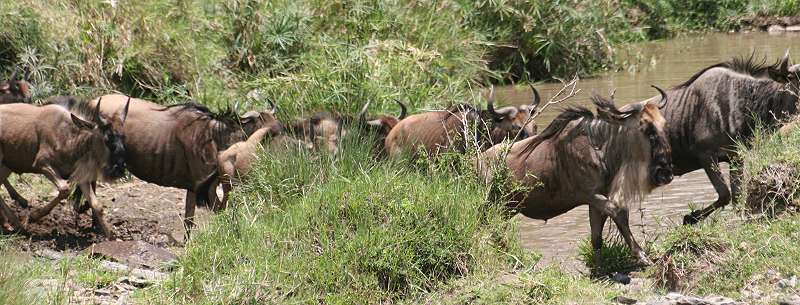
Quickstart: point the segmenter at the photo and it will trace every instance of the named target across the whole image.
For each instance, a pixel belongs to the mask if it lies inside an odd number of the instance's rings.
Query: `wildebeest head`
[[[272,101],[268,101],[271,107],[261,112],[255,111],[249,111],[247,112],[239,118],[242,128],[247,135],[250,135],[257,130],[263,128],[268,128],[269,132],[267,133],[272,135],[281,133],[283,130],[283,126],[275,117],[275,115],[277,108]]]
[[[126,168],[125,155],[125,137],[122,132],[130,104],[130,96],[124,107],[116,112],[110,119],[100,113],[101,98],[94,109],[88,110],[88,103],[77,102],[73,97],[62,97],[53,99],[53,103],[62,105],[71,111],[70,115],[73,122],[78,127],[88,133],[89,138],[86,149],[103,151],[103,152],[94,151],[95,154],[105,155],[105,151],[107,151],[107,161],[102,170],[104,178],[113,180],[122,177]],[[83,114],[83,118],[79,117],[73,110]]]
[[[789,50],[787,49],[786,53],[776,66],[778,71],[776,76],[772,78],[777,81],[781,81],[790,84],[791,89],[794,90],[795,94],[800,94],[800,64],[791,65],[789,55]]]
[[[385,139],[391,130],[402,120],[407,116],[407,108],[402,102],[396,101],[400,108],[399,116],[384,115],[380,115],[371,119],[367,119],[367,110],[370,104],[369,102],[364,104],[358,116],[358,124],[361,129],[374,136],[376,142],[375,147],[382,151]]]
[[[497,109],[494,108],[494,88],[491,89],[486,113],[493,122],[490,134],[493,143],[499,143],[506,139],[512,139],[516,141],[532,136],[536,133],[536,127],[533,122],[529,122],[529,118],[534,114],[541,100],[538,91],[530,84],[533,95],[533,100],[531,104],[518,106],[508,106]]]
[[[661,95],[661,100],[655,103],[641,103],[629,105],[625,111],[621,111],[614,106],[613,101],[609,99],[603,100],[597,97],[595,99],[595,105],[597,106],[598,116],[610,122],[623,125],[632,132],[627,136],[643,138],[637,143],[646,143],[650,154],[649,158],[650,162],[648,170],[650,182],[655,186],[665,185],[672,181],[673,176],[671,154],[671,147],[666,132],[666,122],[659,109],[664,107],[667,102],[667,95],[662,89],[653,86]]]
[[[27,102],[31,101],[30,100],[30,91],[29,84],[25,80],[21,80],[17,79],[17,69],[16,67],[7,81],[0,83],[0,104]]]

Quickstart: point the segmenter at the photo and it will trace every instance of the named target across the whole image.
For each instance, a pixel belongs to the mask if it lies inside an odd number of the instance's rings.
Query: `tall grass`
[[[407,164],[373,162],[372,152],[355,142],[344,142],[338,159],[323,155],[306,155],[300,152],[269,152],[260,159],[248,179],[232,199],[231,208],[215,219],[208,229],[192,239],[180,261],[180,271],[147,295],[148,302],[171,303],[176,300],[181,303],[285,303],[372,304],[409,299],[435,290],[450,280],[498,269],[513,269],[519,258],[525,258],[517,239],[515,223],[502,215],[500,206],[488,203],[485,198],[488,189],[472,174],[458,174],[443,170],[428,169],[417,171],[406,169]]]

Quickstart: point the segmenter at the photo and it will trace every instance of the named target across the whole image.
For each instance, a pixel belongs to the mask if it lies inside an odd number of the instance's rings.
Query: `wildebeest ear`
[[[71,113],[70,115],[72,120],[74,124],[80,128],[87,129],[93,129],[96,125],[88,121],[82,119]]]
[[[591,98],[597,109],[598,116],[604,119],[611,121],[621,121],[628,118],[633,114],[641,110],[634,107],[627,111],[622,112],[615,106],[612,100],[602,97],[598,95],[595,95]]]
[[[792,74],[800,74],[800,64],[796,64],[788,68],[788,72]]]
[[[273,115],[276,113],[277,109],[277,107],[274,102],[270,99],[268,99],[268,102],[270,106],[270,109],[267,109],[266,112],[267,112],[272,115]]]

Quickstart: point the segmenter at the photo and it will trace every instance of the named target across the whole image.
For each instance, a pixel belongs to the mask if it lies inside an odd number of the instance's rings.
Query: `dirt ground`
[[[114,239],[125,240],[141,240],[162,248],[174,248],[182,246],[185,233],[183,219],[185,191],[173,188],[162,187],[134,179],[108,184],[99,184],[97,190],[98,200],[105,205],[105,219],[113,227]],[[91,209],[79,214],[77,227],[75,221],[76,215],[70,203],[65,202],[53,210],[52,213],[35,222],[29,223],[23,236],[27,240],[19,243],[22,251],[35,251],[44,248],[59,251],[80,251],[95,243],[106,241],[106,237],[92,227]],[[47,183],[34,176],[25,176],[14,183],[15,188],[30,202],[31,207],[25,210],[12,202],[6,201],[19,216],[24,215],[36,207],[42,207],[52,196],[53,188]],[[198,223],[203,224],[211,213],[203,208],[198,208],[196,212]],[[0,193],[5,199],[9,198],[4,188]]]

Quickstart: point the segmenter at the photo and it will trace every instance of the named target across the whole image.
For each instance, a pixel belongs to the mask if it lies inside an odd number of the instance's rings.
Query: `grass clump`
[[[272,151],[259,161],[246,183],[232,199],[232,208],[216,218],[209,228],[192,239],[180,261],[180,272],[147,294],[148,303],[287,303],[370,304],[408,300],[433,291],[451,280],[500,268],[512,270],[519,257],[525,257],[518,243],[515,224],[501,215],[500,208],[485,203],[486,189],[474,176],[454,174],[447,171],[416,172],[405,169],[406,164],[374,163],[370,152],[351,142],[344,144],[339,158]]]
[[[796,129],[789,130],[785,135],[779,134],[772,135],[761,129],[757,129],[752,141],[748,145],[740,144],[739,149],[743,168],[739,169],[742,173],[742,193],[739,199],[741,205],[748,208],[750,212],[758,212],[773,216],[788,209],[796,209],[798,205],[797,201],[800,182],[800,132]]]
[[[594,251],[590,240],[581,243],[578,250],[579,257],[589,269],[592,275],[597,276],[603,276],[612,274],[615,272],[626,273],[635,270],[640,267],[639,264],[627,245],[619,238],[604,241],[599,251]]]

